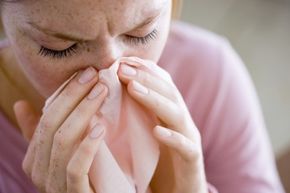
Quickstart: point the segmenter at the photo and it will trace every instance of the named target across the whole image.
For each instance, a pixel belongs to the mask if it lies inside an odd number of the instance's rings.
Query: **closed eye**
[[[62,58],[71,56],[76,53],[76,52],[78,45],[76,42],[75,44],[74,44],[70,47],[66,49],[62,50],[55,50],[47,48],[46,48],[42,46],[41,47],[38,53],[40,55],[46,57],[50,57],[60,59]]]
[[[78,46],[78,43],[75,43],[70,47],[66,49],[62,50],[55,50],[47,48],[43,46],[42,45],[39,51],[38,54],[44,57],[49,57],[59,59],[72,56],[74,54],[76,54]],[[141,44],[144,45],[148,44],[151,40],[153,40],[157,39],[158,35],[158,31],[155,29],[150,33],[143,37],[139,37],[127,35],[125,41],[126,41],[130,44],[137,46]]]
[[[152,40],[153,40],[157,39],[158,35],[158,32],[155,28],[152,32],[143,37],[139,37],[127,35],[126,37],[126,41],[131,44],[138,46],[139,44],[143,44],[143,45],[147,44]]]

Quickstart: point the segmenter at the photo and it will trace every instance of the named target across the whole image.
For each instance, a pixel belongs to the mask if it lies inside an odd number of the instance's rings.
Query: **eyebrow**
[[[60,33],[56,31],[46,28],[44,28],[40,26],[35,23],[31,22],[26,22],[34,28],[46,34],[57,38],[60,39],[68,41],[79,42],[83,42],[88,41],[87,39],[83,39],[83,38],[76,37],[70,34],[66,34]],[[149,17],[142,22],[133,29],[136,29],[141,28],[151,23],[157,18],[160,16],[161,12],[161,10],[160,10],[157,12],[159,13]]]

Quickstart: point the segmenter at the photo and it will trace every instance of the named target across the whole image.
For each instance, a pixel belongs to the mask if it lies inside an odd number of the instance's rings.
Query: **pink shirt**
[[[266,131],[258,100],[251,80],[243,63],[225,39],[204,30],[181,23],[175,23],[172,28],[166,47],[158,64],[169,72],[183,96],[195,123],[201,133],[206,175],[210,192],[231,193],[284,193],[276,169],[274,158]],[[8,193],[37,192],[30,181],[21,170],[21,163],[27,147],[27,143],[9,122],[5,116],[0,112],[0,193]]]

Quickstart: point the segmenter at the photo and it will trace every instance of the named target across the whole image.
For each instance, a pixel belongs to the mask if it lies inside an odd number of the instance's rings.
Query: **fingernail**
[[[96,124],[93,128],[90,134],[90,138],[93,139],[99,138],[98,137],[102,134],[104,130],[104,126],[99,124]]]
[[[164,137],[168,137],[172,135],[172,133],[166,129],[161,127],[157,127],[157,131],[160,136]]]
[[[127,65],[122,65],[121,68],[121,70],[124,75],[131,76],[135,76],[137,73],[137,71],[133,68]]]
[[[88,99],[91,100],[96,98],[103,92],[105,88],[103,84],[98,83],[90,92],[88,96]]]
[[[148,89],[136,81],[133,81],[132,84],[134,90],[140,93],[144,94],[148,94],[149,90],[148,92]]]
[[[81,74],[79,80],[80,83],[83,84],[87,83],[93,79],[96,74],[96,70],[92,67],[87,68],[85,71],[84,70]]]

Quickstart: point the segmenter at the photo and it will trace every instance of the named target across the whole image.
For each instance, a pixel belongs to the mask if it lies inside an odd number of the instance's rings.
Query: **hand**
[[[90,121],[93,116],[99,109],[108,92],[107,88],[102,83],[97,83],[98,79],[96,71],[91,67],[77,74],[65,87],[46,109],[41,117],[33,112],[31,105],[25,101],[18,101],[14,106],[14,110],[20,127],[24,135],[30,142],[29,146],[22,165],[25,172],[31,179],[41,193],[64,193],[68,192],[79,193],[90,193],[94,192],[89,181],[88,172],[100,144],[103,139],[105,131],[103,125],[97,125],[89,132],[88,127]]]
[[[181,95],[171,79],[169,74],[152,62],[135,58],[122,59],[118,74],[120,80],[127,85],[128,92],[135,100],[148,109],[155,113],[162,123],[162,125],[157,125],[154,129],[154,135],[161,144],[161,153],[160,160],[158,164],[156,172],[151,183],[151,187],[154,193],[202,193],[207,192],[207,186],[204,169],[200,135],[198,130],[195,125]]]

